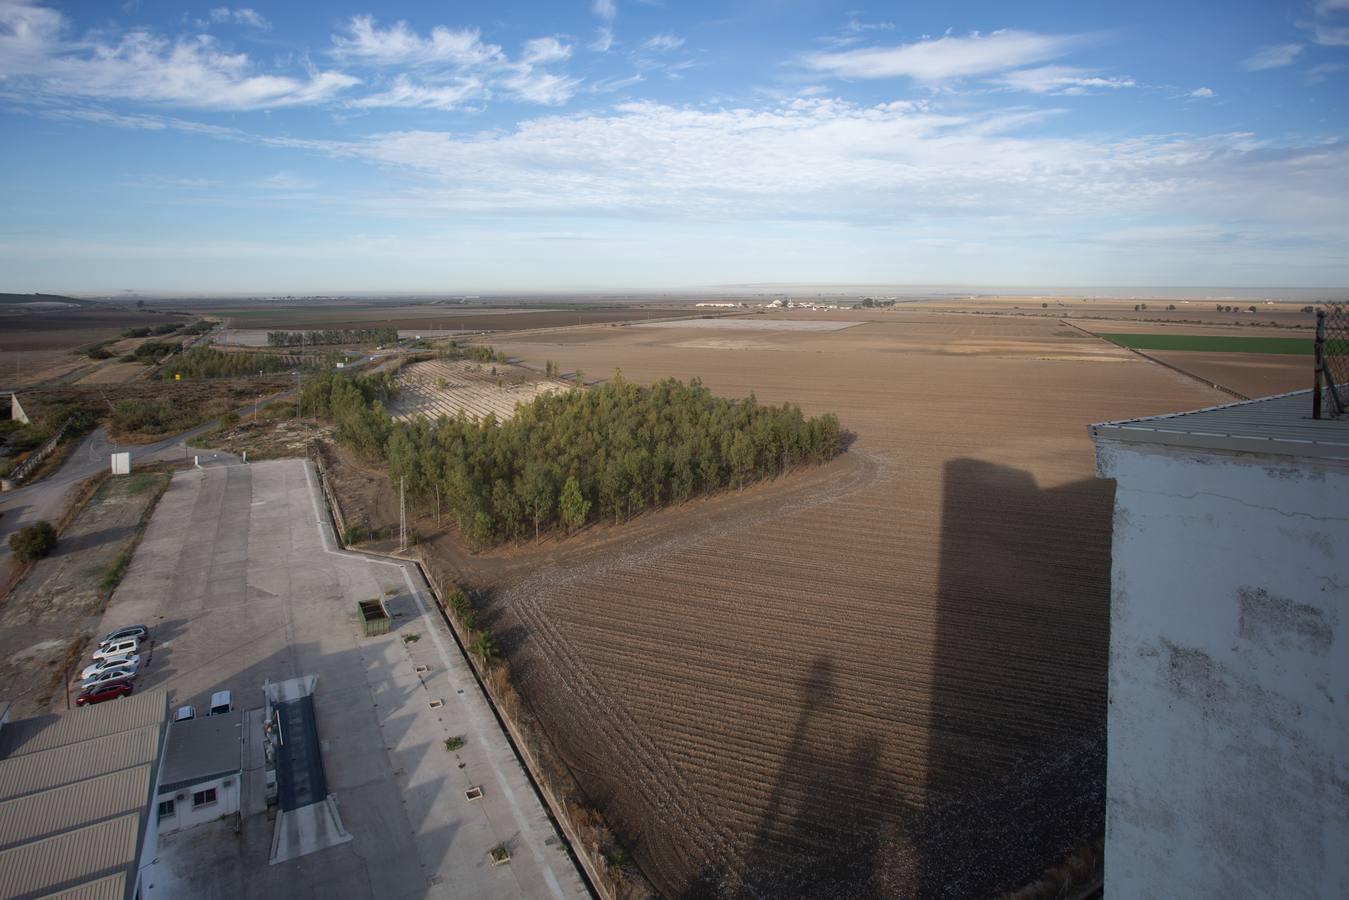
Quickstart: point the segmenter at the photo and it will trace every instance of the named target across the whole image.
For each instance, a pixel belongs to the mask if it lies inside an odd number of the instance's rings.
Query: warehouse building
[[[167,728],[167,702],[163,691],[151,691],[88,708],[0,723],[0,900],[54,895],[115,900],[137,896],[139,871],[156,855],[157,833],[149,819]]]

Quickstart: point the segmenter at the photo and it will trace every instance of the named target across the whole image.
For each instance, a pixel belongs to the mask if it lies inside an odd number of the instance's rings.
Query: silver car
[[[130,667],[134,670],[138,670],[139,662],[141,657],[137,654],[130,654],[98,660],[83,670],[81,678],[86,679],[102,671],[122,666]]]
[[[136,676],[136,670],[127,666],[118,666],[103,670],[81,681],[81,689],[87,689],[95,685],[118,680],[133,680]]]

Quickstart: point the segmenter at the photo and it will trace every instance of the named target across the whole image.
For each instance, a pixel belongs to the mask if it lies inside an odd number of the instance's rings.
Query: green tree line
[[[398,341],[398,331],[392,328],[377,328],[372,329],[301,331],[270,331],[267,336],[269,347],[290,347],[343,344],[392,344]]]
[[[159,372],[159,379],[173,381],[177,373],[186,379],[201,379],[233,377],[288,371],[293,367],[283,357],[264,353],[232,352],[219,351],[208,347],[194,347],[173,360]]]
[[[697,378],[686,384],[671,378],[646,388],[628,383],[619,375],[600,388],[547,394],[518,407],[513,418],[500,424],[493,418],[442,417],[434,423],[422,418],[406,423],[392,423],[381,403],[392,394],[369,378],[350,378],[334,373],[305,389],[305,407],[336,421],[338,436],[371,461],[383,459],[395,484],[404,479],[409,500],[427,509],[434,504],[454,519],[469,542],[482,546],[562,527],[569,532],[601,517],[619,521],[646,510],[729,487],[738,487],[805,465],[826,462],[840,451],[841,429],[833,414],[806,418],[797,405],[761,405],[752,395],[741,402],[714,396]]]

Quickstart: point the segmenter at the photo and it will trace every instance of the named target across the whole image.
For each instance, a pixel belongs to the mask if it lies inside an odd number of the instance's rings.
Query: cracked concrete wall
[[[1099,441],[1098,474],[1117,480],[1113,544],[1107,782],[1106,895],[1114,897],[1349,897],[1349,579],[1349,465]]]

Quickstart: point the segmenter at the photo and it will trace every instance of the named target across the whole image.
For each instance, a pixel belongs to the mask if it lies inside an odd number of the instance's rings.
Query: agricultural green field
[[[1121,346],[1133,349],[1211,352],[1256,353],[1291,355],[1311,355],[1313,351],[1313,340],[1308,337],[1295,338],[1137,333],[1099,333],[1098,336]]]

